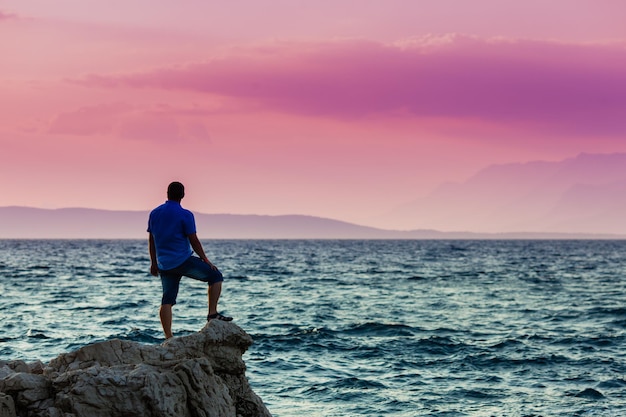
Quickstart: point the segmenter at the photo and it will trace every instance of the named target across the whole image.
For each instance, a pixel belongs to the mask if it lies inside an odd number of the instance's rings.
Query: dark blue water
[[[236,323],[253,336],[255,343],[244,356],[251,385],[275,416],[626,416],[626,241],[206,241],[205,250],[226,276],[220,310],[235,317]],[[96,341],[120,338],[155,344],[163,341],[157,313],[161,294],[160,281],[150,276],[146,241],[0,241],[0,359],[49,360],[59,354]],[[178,336],[195,332],[204,325],[206,314],[206,286],[193,280],[183,280],[174,316],[174,331]]]

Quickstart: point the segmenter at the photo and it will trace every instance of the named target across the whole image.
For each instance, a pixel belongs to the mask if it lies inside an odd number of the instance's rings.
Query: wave
[[[212,256],[229,281],[219,303],[254,340],[245,357],[250,382],[275,415],[344,415],[401,417],[419,415],[626,415],[624,396],[626,368],[626,294],[622,290],[622,271],[626,270],[626,242],[598,243],[594,242],[378,241],[224,241],[212,246]],[[158,317],[160,281],[147,276],[146,242],[94,241],[0,242],[0,291],[5,302],[0,327],[0,359],[50,359],[64,350],[74,350],[90,343],[116,338],[161,344],[163,337]],[[191,279],[183,283],[174,315],[175,336],[192,334],[206,324],[206,288]],[[603,395],[596,400],[589,388]],[[614,255],[606,262],[607,249]]]
[[[352,336],[388,337],[408,337],[416,335],[416,330],[410,326],[402,324],[388,324],[376,322],[366,322],[368,323],[358,324],[348,327],[339,333]]]

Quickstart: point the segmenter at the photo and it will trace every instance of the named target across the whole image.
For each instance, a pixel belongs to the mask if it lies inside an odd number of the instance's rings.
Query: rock
[[[0,417],[16,417],[16,414],[13,400],[11,396],[1,393],[0,394]]]
[[[160,345],[146,345],[135,342],[115,339],[86,346],[76,351],[60,355],[45,366],[36,363],[29,365],[18,361],[0,362],[0,396],[8,394],[16,409],[6,416],[63,417],[164,417],[272,417],[261,400],[251,389],[245,375],[246,366],[241,357],[252,342],[251,337],[235,324],[213,320],[196,334],[170,339]]]
[[[587,388],[582,391],[574,395],[575,397],[584,398],[592,400],[596,400],[603,399],[604,395],[600,392],[592,388]]]

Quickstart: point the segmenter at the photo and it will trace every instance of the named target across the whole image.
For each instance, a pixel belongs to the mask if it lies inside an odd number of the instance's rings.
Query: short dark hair
[[[185,194],[183,184],[179,182],[173,182],[169,184],[167,191],[167,196],[169,200],[172,200],[181,201]]]

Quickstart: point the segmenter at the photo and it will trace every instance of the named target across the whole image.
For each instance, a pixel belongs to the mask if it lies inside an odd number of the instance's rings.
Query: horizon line
[[[403,237],[399,236],[391,237],[351,238],[334,237],[322,238],[295,237],[259,238],[243,238],[239,237],[227,238],[203,238],[203,240],[337,240],[467,240],[593,240],[626,240],[626,234],[582,232],[518,231],[494,232],[468,231],[447,231],[430,228],[406,229],[388,229],[354,223],[348,221],[312,215],[300,214],[283,214],[279,215],[255,214],[211,213],[195,212],[194,215],[209,216],[227,216],[275,218],[294,217],[318,219],[324,221],[335,222],[379,232],[385,232],[401,234],[422,233],[431,233],[442,237]],[[80,207],[45,208],[28,206],[10,205],[12,206],[0,206],[0,209],[19,209],[49,211],[78,210],[107,212],[112,213],[149,213],[151,209],[139,210],[122,210]],[[0,236],[0,240],[63,240],[67,239],[90,240],[108,239],[119,240],[134,240],[142,238],[124,237],[117,238],[113,237],[100,238],[96,237],[56,237],[52,238],[46,237],[37,238],[30,237],[20,238]]]

